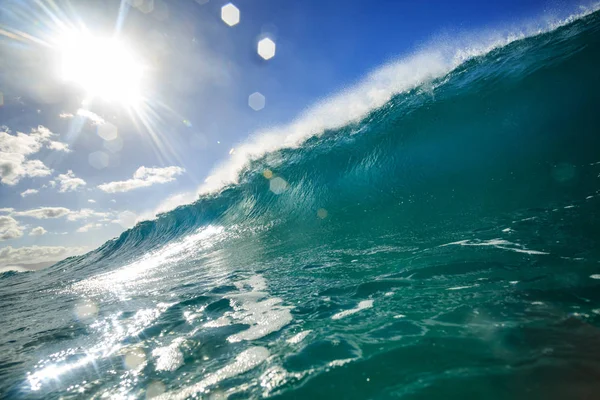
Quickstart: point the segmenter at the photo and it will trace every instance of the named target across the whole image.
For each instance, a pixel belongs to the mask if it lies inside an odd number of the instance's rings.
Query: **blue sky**
[[[254,132],[288,124],[317,102],[358,84],[370,72],[391,61],[452,38],[477,38],[468,32],[494,32],[501,36],[520,26],[536,25],[547,16],[564,16],[576,10],[577,1],[511,0],[492,2],[469,0],[380,1],[372,0],[233,0],[240,11],[240,22],[231,28],[221,20],[221,9],[228,1],[162,0],[148,0],[44,2],[47,7],[36,6],[33,1],[7,0],[0,5],[0,50],[3,55],[0,66],[0,196],[0,267],[56,261],[62,257],[94,248],[139,220],[178,204],[192,201],[209,173]],[[70,33],[86,30],[94,37],[108,37],[115,32],[144,67],[140,92],[144,99],[135,107],[88,96],[84,88],[59,76],[62,53],[55,44],[66,28]],[[256,52],[258,40],[269,37],[277,44],[275,57],[265,61]],[[266,99],[265,107],[257,112],[248,106],[248,96],[259,91]],[[122,59],[102,60],[121,69]],[[82,50],[74,56],[81,58],[90,57]]]

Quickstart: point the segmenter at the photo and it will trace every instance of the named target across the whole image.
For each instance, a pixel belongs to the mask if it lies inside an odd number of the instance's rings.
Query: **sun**
[[[101,98],[109,102],[115,102],[127,106],[133,106],[141,100],[141,87],[144,70],[143,65],[125,43],[116,38],[95,37],[87,33],[76,32],[63,36],[58,42],[58,48],[60,52],[60,74],[62,79],[77,85],[83,89],[88,97],[95,98]]]

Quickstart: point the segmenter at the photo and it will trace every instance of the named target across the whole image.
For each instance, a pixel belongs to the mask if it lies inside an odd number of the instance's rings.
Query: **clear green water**
[[[93,252],[36,273],[4,273],[0,279],[0,398],[187,398],[282,398],[533,399],[592,399],[600,397],[600,219],[599,207],[600,139],[600,15],[596,13],[541,35],[525,38],[468,61],[444,77],[397,96],[358,123],[312,138],[299,148],[278,151],[253,162],[242,173],[239,184],[141,224]]]

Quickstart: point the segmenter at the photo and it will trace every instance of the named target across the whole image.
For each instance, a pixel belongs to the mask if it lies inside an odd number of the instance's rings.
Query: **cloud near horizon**
[[[0,267],[13,264],[34,264],[38,263],[59,261],[67,257],[81,254],[86,251],[85,247],[42,246],[41,246],[34,245],[33,246],[14,248],[11,245],[0,249]]]
[[[12,213],[12,215],[20,217],[29,217],[39,219],[47,219],[60,218],[70,214],[72,212],[68,208],[62,207],[39,207],[41,208],[32,209],[24,211],[17,211]]]
[[[90,218],[97,218],[108,219],[114,214],[110,212],[99,212],[88,208],[84,208],[77,211],[62,207],[41,207],[24,211],[9,211],[11,216],[22,217],[28,217],[38,219],[52,219],[66,217],[68,221],[75,221]]]

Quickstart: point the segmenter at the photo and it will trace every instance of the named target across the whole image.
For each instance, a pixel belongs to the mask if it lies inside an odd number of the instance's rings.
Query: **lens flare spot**
[[[248,100],[248,104],[253,110],[258,111],[262,110],[265,106],[266,100],[265,101],[265,96],[263,95],[259,92],[254,92],[249,96]]]
[[[146,362],[146,357],[144,353],[141,349],[135,349],[130,351],[124,356],[123,361],[126,368],[130,370],[137,370],[143,367]]]
[[[97,169],[103,169],[107,167],[109,163],[109,157],[107,153],[101,151],[98,151],[91,153],[88,158],[89,164],[93,167]]]
[[[123,228],[128,229],[134,226],[137,220],[137,214],[134,213],[130,211],[125,211],[120,213],[116,222],[122,226]]]
[[[273,172],[269,169],[265,169],[263,172],[263,176],[267,179],[269,179],[273,178]]]
[[[112,153],[117,153],[121,151],[123,147],[123,140],[119,137],[114,138],[116,139],[110,140],[106,140],[103,144],[104,148]]]
[[[274,57],[275,55],[276,49],[276,45],[274,41],[269,38],[264,38],[258,42],[257,52],[263,59],[268,60]]]
[[[109,122],[105,122],[105,123],[98,125],[97,126],[97,134],[103,139],[107,141],[115,140],[118,136],[118,132],[117,127],[113,124]]]
[[[321,208],[317,210],[317,214],[318,218],[323,219],[327,218],[328,214],[328,211],[326,209],[322,208]]]
[[[146,399],[151,399],[159,396],[166,392],[166,386],[160,381],[152,381],[148,386],[146,390]]]
[[[270,191],[277,195],[281,194],[287,190],[288,186],[288,184],[283,178],[279,177],[276,177],[271,179],[269,183],[269,187]]]
[[[231,2],[222,7],[221,12],[221,17],[224,22],[229,26],[233,26],[239,23],[240,19],[240,12],[238,8],[234,5]]]
[[[76,305],[74,311],[76,316],[79,320],[86,321],[90,321],[95,319],[97,315],[98,311],[98,307],[93,302],[89,301],[90,302],[83,302]]]

